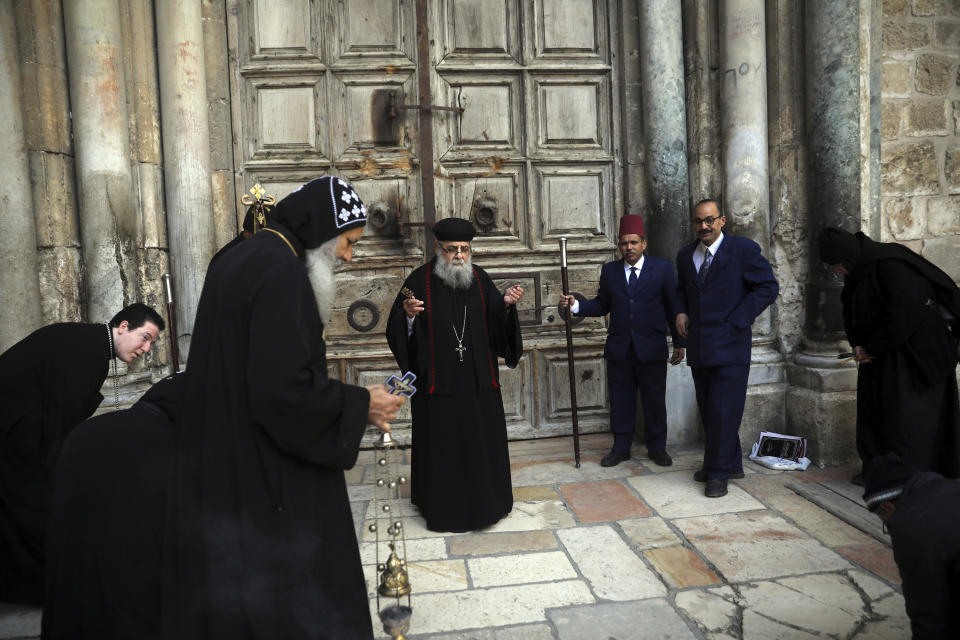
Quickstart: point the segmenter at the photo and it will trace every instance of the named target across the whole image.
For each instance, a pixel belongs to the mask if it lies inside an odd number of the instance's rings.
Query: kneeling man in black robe
[[[413,371],[418,377],[418,392],[411,401],[413,435],[411,481],[411,499],[425,519],[429,530],[459,532],[479,529],[495,523],[511,511],[513,502],[505,419],[499,379],[498,356],[512,369],[522,356],[522,343],[516,304],[523,296],[523,288],[515,285],[502,295],[486,272],[472,264],[470,242],[475,234],[474,226],[464,219],[448,218],[435,224],[436,258],[411,273],[393,305],[387,327],[387,338],[401,371]]]
[[[208,269],[198,307],[176,422],[176,450],[167,490],[161,624],[164,639],[193,640],[204,638],[288,639],[309,638],[371,638],[373,633],[357,541],[343,473],[355,463],[366,424],[386,430],[404,400],[381,385],[353,386],[328,377],[324,331],[334,305],[334,266],[352,258],[352,245],[362,237],[367,210],[350,184],[336,177],[323,177],[311,181],[279,202],[265,229],[222,254]]]
[[[57,323],[38,329],[0,355],[0,404],[4,408],[0,420],[0,602],[40,605],[43,600],[44,550],[46,533],[49,486],[48,480],[64,438],[79,424],[94,413],[103,399],[100,392],[113,357],[129,364],[148,351],[166,325],[154,308],[135,302],[121,310],[107,323]]]

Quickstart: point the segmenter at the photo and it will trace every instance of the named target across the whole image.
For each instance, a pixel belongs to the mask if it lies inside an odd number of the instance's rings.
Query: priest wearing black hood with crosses
[[[180,404],[177,411],[175,457],[169,473],[162,572],[161,638],[195,640],[203,638],[373,638],[367,594],[343,472],[354,465],[367,423],[386,431],[403,401],[381,385],[356,387],[328,377],[324,331],[334,305],[336,264],[351,260],[353,244],[362,236],[367,212],[355,190],[341,178],[324,177],[312,180],[279,202],[261,232],[223,253],[209,268],[198,306]]]
[[[411,482],[411,498],[432,531],[466,532],[492,525],[509,513],[513,503],[506,429],[497,358],[502,357],[509,368],[515,367],[522,354],[522,343],[516,303],[523,297],[523,288],[516,284],[502,294],[484,270],[472,264],[470,243],[476,232],[470,221],[447,217],[432,228],[436,239],[436,257],[410,274],[392,308],[387,327],[387,339],[401,370],[416,373],[418,391],[411,401],[413,432]]]

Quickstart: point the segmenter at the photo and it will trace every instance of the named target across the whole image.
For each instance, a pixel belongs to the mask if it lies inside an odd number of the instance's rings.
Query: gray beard
[[[329,321],[333,311],[336,292],[334,269],[343,261],[336,256],[337,236],[316,248],[306,250],[306,266],[309,278],[314,292],[321,321],[325,327],[329,325]]]
[[[455,266],[452,262],[448,263],[442,256],[438,256],[436,262],[434,271],[438,278],[448,286],[456,290],[468,290],[474,281],[471,259],[469,257],[463,260],[463,264]]]

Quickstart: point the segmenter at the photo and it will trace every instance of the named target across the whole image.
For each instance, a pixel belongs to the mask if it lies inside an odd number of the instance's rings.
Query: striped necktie
[[[701,282],[704,282],[713,259],[713,255],[708,248],[705,252],[704,260],[703,261],[698,272],[699,277]]]

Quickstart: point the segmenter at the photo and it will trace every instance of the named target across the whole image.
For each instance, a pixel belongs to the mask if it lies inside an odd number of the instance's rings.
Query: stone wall
[[[882,200],[883,220],[881,240],[900,242],[921,253],[945,270],[956,280],[960,280],[960,121],[960,0],[884,0],[882,32]]]

